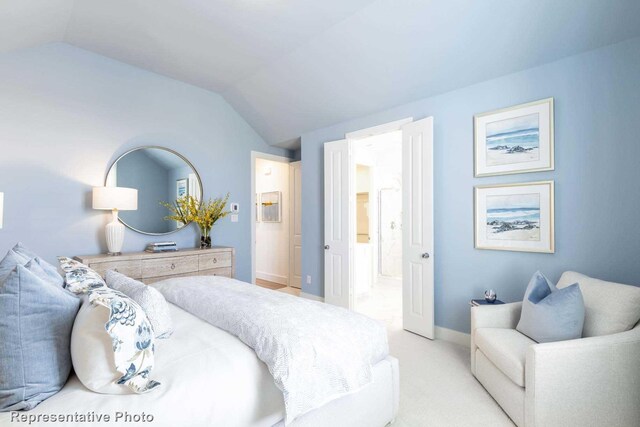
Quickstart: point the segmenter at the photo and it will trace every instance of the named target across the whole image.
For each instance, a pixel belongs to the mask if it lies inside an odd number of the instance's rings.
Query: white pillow
[[[95,392],[107,394],[130,394],[134,393],[130,388],[117,384],[118,379],[123,375],[115,369],[115,361],[111,338],[105,330],[105,325],[109,319],[109,308],[99,305],[94,307],[85,295],[82,299],[82,305],[76,317],[71,336],[71,356],[75,373],[84,386]]]
[[[173,332],[173,328],[171,319],[169,306],[165,298],[158,290],[143,283],[135,280],[115,271],[110,270],[106,272],[106,282],[107,286],[121,292],[139,304],[145,312],[154,330],[155,337],[158,339],[165,339],[170,337]]]
[[[112,329],[110,334],[105,328],[108,323],[114,321],[110,308],[99,303],[92,303],[89,297],[82,296],[82,305],[76,317],[71,336],[71,358],[75,373],[83,385],[94,392],[106,394],[123,394],[146,393],[160,384],[147,378],[153,366],[154,362],[152,331],[141,307],[135,308],[135,324],[118,327],[118,335]],[[142,352],[136,349],[142,340],[152,343]],[[147,324],[146,338],[144,329]]]
[[[83,297],[83,303],[76,317],[71,336],[71,356],[74,369],[80,381],[90,390],[101,393],[112,394],[145,393],[158,387],[160,383],[149,378],[154,365],[155,338],[152,327],[144,311],[135,301],[118,291],[108,288],[102,279],[97,273],[81,263],[66,257],[59,257],[61,267],[65,274],[66,288]]]

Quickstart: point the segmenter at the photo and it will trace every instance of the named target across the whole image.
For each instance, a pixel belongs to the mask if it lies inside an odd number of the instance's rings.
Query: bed
[[[283,426],[285,416],[282,392],[277,388],[267,367],[257,357],[254,351],[229,333],[217,328],[174,305],[170,306],[175,331],[171,339],[157,342],[156,363],[153,376],[164,385],[151,393],[138,395],[104,395],[87,390],[73,374],[61,391],[29,412],[17,413],[32,420],[30,425],[52,425],[42,417],[48,415],[59,414],[85,416],[85,420],[65,420],[64,425],[74,426],[91,425],[85,421],[90,419],[97,425],[119,425],[138,422],[155,426],[266,426]],[[334,400],[294,420],[291,426],[352,426],[381,427],[393,422],[398,409],[399,390],[398,361],[388,356],[373,366],[373,382],[356,392]],[[0,425],[27,425],[27,422],[11,423],[12,413],[1,413]],[[105,414],[111,418],[105,423]]]

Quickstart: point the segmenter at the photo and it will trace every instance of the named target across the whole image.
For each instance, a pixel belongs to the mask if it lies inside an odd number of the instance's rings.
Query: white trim
[[[396,131],[401,130],[402,126],[413,121],[412,117],[407,118],[391,122],[372,127],[351,132],[345,134],[345,138],[350,140],[353,139],[360,139],[377,135]]]
[[[271,274],[272,273],[261,272],[257,271],[255,274],[257,279],[260,279],[288,286],[288,279],[286,276]]]
[[[470,348],[470,334],[465,333],[461,332],[451,329],[438,326],[435,326],[435,339],[442,340],[454,343],[465,347]]]
[[[250,216],[251,226],[251,283],[256,284],[256,218],[255,213],[253,210],[256,203],[255,174],[256,174],[255,166],[257,158],[290,164],[293,160],[287,157],[254,151],[250,151],[251,159],[250,172],[251,184],[250,205],[247,210]]]
[[[300,297],[316,301],[320,302],[324,302],[324,297],[322,297],[307,293],[303,292],[300,292]]]

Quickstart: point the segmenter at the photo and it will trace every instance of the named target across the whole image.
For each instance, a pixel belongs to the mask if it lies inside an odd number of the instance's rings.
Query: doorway
[[[390,324],[401,323],[402,317],[402,132],[398,130],[353,140],[352,148],[356,179],[355,194],[356,230],[354,286],[354,310]]]
[[[300,175],[300,162],[292,162],[288,158],[253,152],[252,158],[252,282],[261,287],[299,295],[301,283],[298,263],[301,263],[299,246],[301,242]]]
[[[433,117],[420,120],[406,119],[347,134],[346,139],[324,143],[324,254],[325,302],[351,309],[358,309],[358,297],[374,289],[374,283],[400,283],[402,312],[401,317],[402,328],[428,338],[434,339],[433,172]],[[371,176],[376,176],[373,159],[356,161],[360,144],[365,140],[392,140],[394,135],[401,140],[401,185],[375,185],[376,191],[359,191],[358,186],[367,181],[371,187]],[[393,209],[393,202],[400,198],[401,213]],[[385,157],[392,157],[392,149],[388,147],[383,152]],[[401,264],[401,275],[397,277],[398,257]],[[368,216],[358,224],[358,213]],[[371,256],[371,262],[359,262]],[[402,256],[396,249],[402,245]],[[382,236],[388,240],[383,244],[380,240]],[[373,300],[385,300],[382,296]]]

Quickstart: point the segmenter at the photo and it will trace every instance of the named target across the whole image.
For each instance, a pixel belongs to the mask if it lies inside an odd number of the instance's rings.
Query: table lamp
[[[102,210],[112,210],[113,216],[113,220],[106,227],[106,238],[109,255],[120,255],[123,245],[125,228],[118,218],[118,212],[121,210],[137,210],[138,200],[138,191],[135,189],[120,187],[95,187],[93,190],[93,209]]]

